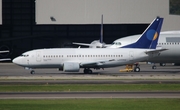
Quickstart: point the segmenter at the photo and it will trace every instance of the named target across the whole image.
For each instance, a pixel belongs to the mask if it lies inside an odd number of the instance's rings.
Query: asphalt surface
[[[83,69],[79,72],[73,73],[67,73],[60,71],[56,69],[39,69],[35,70],[36,74],[32,75],[31,76],[30,71],[18,66],[11,63],[1,63],[0,66],[0,85],[6,85],[11,84],[9,85],[18,84],[22,85],[25,84],[157,84],[161,83],[168,84],[179,84],[180,82],[180,67],[178,66],[174,66],[170,64],[164,67],[159,66],[158,65],[156,70],[151,69],[151,67],[153,65],[143,64],[139,67],[141,68],[141,72],[122,72],[118,71],[125,68],[125,66],[113,68],[109,68],[104,70],[93,70],[93,74],[83,74]],[[163,91],[165,92],[139,92],[133,91],[135,92],[5,92],[1,92],[0,95],[0,99],[51,99],[72,98],[180,98],[180,93],[179,91],[175,92]]]
[[[75,98],[180,98],[180,92],[19,92],[17,93],[0,93],[0,99],[58,99]]]
[[[90,79],[86,80],[80,79],[82,80],[73,80],[75,79],[69,80],[70,79],[66,80],[65,79],[63,80],[0,80],[0,85],[33,85],[50,84],[180,84],[180,80],[173,80],[175,79],[167,80],[143,80],[139,79],[133,80],[134,79],[120,80],[110,80],[106,79],[105,81],[105,79],[101,80],[96,80]]]
[[[174,79],[179,80],[180,78],[180,66],[174,66],[170,64],[164,67],[160,66],[157,65],[157,69],[152,69],[151,66],[153,65],[146,64],[142,64],[140,65],[141,71],[139,72],[121,72],[118,70],[126,68],[123,66],[112,68],[106,68],[103,70],[93,70],[93,73],[91,74],[85,74],[83,73],[83,69],[80,70],[80,72],[71,73],[67,73],[62,71],[58,71],[57,69],[35,69],[35,71],[36,73],[32,75],[30,74],[30,70],[27,70],[22,67],[15,65],[11,63],[1,63],[0,66],[0,80],[3,79],[51,79],[49,80],[54,79],[52,80],[59,79],[114,79],[158,79]]]

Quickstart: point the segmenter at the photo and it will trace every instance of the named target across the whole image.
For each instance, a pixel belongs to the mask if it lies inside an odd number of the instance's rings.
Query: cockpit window
[[[28,57],[30,55],[24,54],[22,54],[21,57]]]
[[[114,42],[111,44],[116,45],[121,45],[121,43],[119,42]]]
[[[117,45],[121,45],[121,43],[119,42],[117,42]]]

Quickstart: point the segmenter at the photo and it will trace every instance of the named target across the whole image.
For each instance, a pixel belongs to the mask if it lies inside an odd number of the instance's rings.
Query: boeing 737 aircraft
[[[179,52],[180,44],[180,31],[167,31],[165,32],[161,32],[160,35],[159,40],[157,46],[159,47],[168,49],[167,51],[161,52],[161,53],[158,57],[149,59],[148,61],[147,59],[148,62],[159,63],[162,65],[164,63],[180,63],[180,50]],[[113,45],[112,45],[107,48],[132,48],[131,45],[133,43],[141,36],[139,35],[132,35],[134,36],[130,36],[118,39],[113,42]],[[155,69],[156,69],[156,65],[153,65],[152,68]]]
[[[167,49],[156,49],[156,47],[159,37],[159,35],[163,21],[163,18],[161,18],[157,17],[143,33],[141,37],[132,45],[137,48],[118,48],[114,49],[108,48],[101,48],[97,49],[91,48],[62,48],[44,49],[40,49],[29,51],[24,53],[20,56],[14,59],[13,58],[13,63],[24,67],[27,68],[31,69],[31,74],[33,74],[36,72],[32,69],[39,68],[59,68],[59,70],[63,70],[65,72],[78,72],[80,68],[84,68],[84,73],[92,73],[92,71],[90,68],[98,69],[102,68],[106,68],[124,65],[146,60],[150,58],[158,56],[160,52],[165,50]],[[138,67],[134,70],[137,71],[141,71]]]

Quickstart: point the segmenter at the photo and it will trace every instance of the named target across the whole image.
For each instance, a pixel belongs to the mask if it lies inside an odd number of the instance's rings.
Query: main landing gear
[[[139,63],[135,63],[134,66],[135,64],[134,71],[135,72],[140,72],[140,67]]]
[[[35,71],[33,70],[30,71],[31,74],[35,74]]]
[[[88,68],[85,68],[84,70],[84,74],[91,74],[92,72],[92,70]]]
[[[134,67],[134,72],[140,72],[140,67]]]
[[[155,64],[152,66],[152,69],[156,69],[157,68]]]
[[[160,63],[160,66],[166,66],[166,63]]]
[[[157,69],[156,64],[155,66],[155,62],[152,67],[152,69]],[[160,63],[160,66],[166,66],[166,63]]]
[[[152,65],[152,69],[157,69],[157,67],[155,63],[151,63],[154,65]]]

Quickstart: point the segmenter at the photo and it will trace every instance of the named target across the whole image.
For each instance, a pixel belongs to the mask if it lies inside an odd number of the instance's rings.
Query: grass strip
[[[0,92],[33,92],[31,91],[38,92],[43,92],[64,91],[180,91],[180,84],[54,84],[48,85],[50,84],[46,84],[44,85],[0,85]]]
[[[20,100],[10,99],[6,99],[8,100],[0,100],[0,110],[179,110],[180,108],[180,99],[67,99],[41,100],[29,100],[24,99]]]

